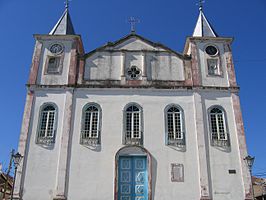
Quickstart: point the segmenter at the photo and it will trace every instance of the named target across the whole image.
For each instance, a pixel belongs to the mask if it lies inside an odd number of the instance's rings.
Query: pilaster
[[[193,86],[201,86],[202,84],[201,75],[200,66],[199,66],[200,64],[200,60],[198,54],[198,50],[196,45],[193,41],[193,43],[191,43],[191,61],[192,67],[191,65],[192,70],[192,74]]]
[[[40,62],[41,57],[42,49],[43,44],[39,41],[37,39],[34,52],[32,60],[32,64],[29,77],[28,84],[32,84],[32,85],[36,84]]]
[[[238,94],[232,93],[232,98],[233,110],[235,118],[235,120],[237,135],[239,150],[239,155],[242,172],[242,178],[244,186],[245,198],[245,200],[253,199],[252,196],[252,183],[250,174],[244,159],[248,154],[247,153],[247,148],[245,135],[244,130],[243,120],[242,115],[240,104],[240,100]]]
[[[72,111],[73,94],[74,90],[67,90],[66,93],[64,117],[62,135],[60,141],[61,142],[59,151],[59,155],[57,171],[56,182],[56,189],[55,194],[56,194],[53,200],[63,200],[67,199],[66,194],[67,179],[68,169],[67,167],[68,159],[69,141],[71,129]]]
[[[32,109],[34,101],[34,92],[29,89],[28,89],[27,93],[25,106],[24,108],[24,112],[21,130],[19,142],[18,151],[23,157],[19,166],[18,166],[14,190],[14,198],[12,199],[21,199],[23,194],[23,184],[25,172],[25,168],[27,159],[27,145],[29,130],[31,117],[32,113]]]
[[[201,96],[199,93],[195,92],[194,95],[195,116],[196,123],[197,141],[198,155],[199,169],[201,197],[200,200],[211,200],[211,188],[209,180],[208,165],[208,152],[207,148],[208,144],[207,139],[209,138],[206,136],[206,132],[204,128],[204,122],[203,118],[204,114],[203,109],[203,104]]]
[[[71,49],[70,58],[70,63],[68,77],[68,84],[70,85],[74,85],[76,83],[77,69],[77,42],[75,41],[73,41]]]

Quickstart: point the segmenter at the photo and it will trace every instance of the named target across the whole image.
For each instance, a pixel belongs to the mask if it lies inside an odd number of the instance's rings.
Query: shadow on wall
[[[152,167],[152,200],[154,199],[155,189],[157,178],[157,160],[152,156],[151,155]]]

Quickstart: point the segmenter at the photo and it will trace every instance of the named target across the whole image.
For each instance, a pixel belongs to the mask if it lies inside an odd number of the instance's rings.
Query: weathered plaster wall
[[[241,159],[244,159],[239,157],[238,137],[235,125],[236,122],[234,116],[231,94],[226,92],[223,93],[219,92],[203,92],[202,95],[203,107],[205,107],[203,119],[207,122],[205,124],[207,129],[205,133],[208,133],[208,139],[210,139],[210,133],[209,122],[207,110],[213,106],[221,106],[225,111],[227,123],[227,133],[229,134],[230,142],[230,148],[224,148],[210,145],[210,140],[208,142],[208,159],[210,163],[210,174],[212,189],[212,194],[215,200],[223,200],[240,199],[244,199],[245,196],[243,188],[242,175]],[[229,170],[236,170],[236,174],[229,174]]]
[[[147,80],[154,80],[185,81],[184,62],[180,57],[172,53],[161,50],[154,50],[148,45],[140,41],[132,41],[130,40],[126,42],[131,42],[123,46],[123,48],[119,46],[119,50],[113,51],[103,51],[97,52],[91,55],[86,59],[84,79],[87,80],[121,80],[121,76],[125,75],[126,77],[128,69],[132,66],[137,66],[141,70],[142,74],[140,80],[147,76]],[[135,48],[135,51],[131,50]]]
[[[228,52],[225,53],[224,48],[224,43],[215,42],[210,40],[211,41],[205,42],[197,42],[196,46],[197,46],[198,51],[197,52],[199,60],[198,64],[200,69],[202,81],[202,85],[205,86],[211,86],[228,87],[229,85],[228,75],[227,68],[227,63],[226,59],[228,56]],[[220,65],[221,75],[217,76],[212,76],[208,75],[207,54],[206,56],[205,48],[209,45],[215,45],[219,50],[220,61]]]
[[[144,126],[144,146],[151,154],[153,158],[153,186],[154,200],[179,198],[184,199],[199,199],[199,181],[197,152],[195,130],[195,126],[193,126],[195,122],[192,93],[172,91],[159,91],[145,90],[141,91],[133,90],[132,92],[125,90],[107,90],[103,89],[91,90],[79,89],[75,95],[75,111],[72,142],[71,146],[69,184],[68,199],[85,199],[89,196],[91,199],[98,200],[113,199],[114,195],[115,153],[122,147],[123,119],[123,110],[125,105],[131,102],[136,102],[143,108]],[[102,127],[101,136],[102,146],[97,150],[92,150],[85,146],[79,144],[81,125],[82,109],[88,102],[94,102],[100,104],[102,111]],[[165,127],[164,110],[166,106],[173,103],[178,104],[183,108],[185,115],[187,149],[183,152],[165,145]],[[180,163],[185,165],[185,182],[177,183],[171,182],[170,167],[172,163]],[[193,191],[189,192],[180,192],[185,190],[190,187],[194,187]],[[105,191],[103,192],[95,192],[97,191]]]
[[[60,67],[62,67],[60,73],[58,74],[47,74],[46,71],[47,65],[48,59],[47,61],[47,56],[53,56],[53,55],[49,50],[50,46],[56,41],[50,40],[46,41],[42,41],[43,45],[42,49],[42,53],[40,54],[44,55],[40,57],[39,69],[38,71],[37,84],[48,85],[59,85],[59,84],[63,85],[68,83],[69,73],[69,68],[71,56],[72,43],[73,41],[60,40],[55,42],[63,43],[64,47],[64,52],[62,55],[62,59],[63,59]]]
[[[30,123],[29,136],[29,142],[26,157],[27,162],[24,170],[25,174],[22,182],[24,183],[22,192],[24,200],[31,200],[35,199],[42,200],[52,199],[55,195],[55,191],[56,183],[59,150],[61,134],[64,121],[63,117],[64,113],[65,91],[49,91],[51,92],[43,91],[35,91],[35,102],[33,106],[33,110]],[[53,103],[58,107],[56,136],[54,145],[49,147],[36,144],[37,129],[38,125],[39,117],[39,109],[43,104],[49,102]]]

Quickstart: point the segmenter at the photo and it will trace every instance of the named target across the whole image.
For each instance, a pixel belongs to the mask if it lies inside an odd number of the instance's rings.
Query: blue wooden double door
[[[148,183],[147,162],[147,158],[144,156],[121,156],[119,157],[118,178],[118,200],[148,200]]]

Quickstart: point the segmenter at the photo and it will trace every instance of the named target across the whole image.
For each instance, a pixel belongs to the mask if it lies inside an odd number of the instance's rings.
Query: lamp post
[[[15,168],[14,177],[12,190],[11,195],[11,200],[13,200],[13,195],[15,184],[16,179],[17,167],[18,167],[20,163],[22,158],[21,154],[17,152],[17,153],[13,155],[13,161]]]
[[[251,178],[252,193],[252,196],[253,200],[255,200],[254,194],[254,190],[252,180],[252,168],[255,158],[256,157],[252,157],[249,155],[245,157],[244,160],[245,160],[249,170]]]
[[[11,193],[11,200],[13,200],[13,194],[15,183],[17,168],[18,167],[20,162],[22,158],[22,156],[17,152],[16,154],[14,149],[12,149],[10,159],[8,170],[6,176],[6,180],[4,188],[3,200],[7,199],[6,198],[6,194],[9,177],[9,174],[12,168],[12,161],[13,163],[15,168],[14,177]]]

